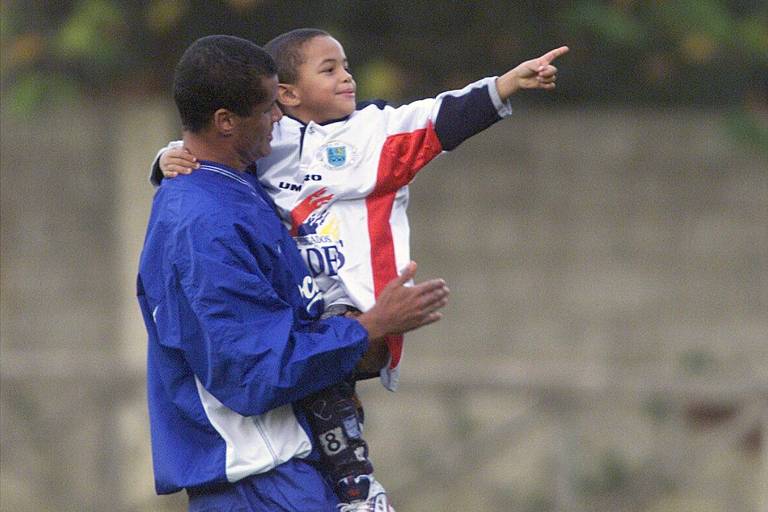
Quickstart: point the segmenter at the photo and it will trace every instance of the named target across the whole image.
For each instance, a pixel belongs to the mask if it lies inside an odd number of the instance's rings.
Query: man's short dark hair
[[[277,65],[279,82],[289,84],[295,84],[298,78],[298,68],[305,60],[302,47],[307,41],[320,36],[330,37],[330,34],[324,30],[312,28],[301,28],[279,35],[267,43],[264,48],[272,57],[275,61]]]
[[[194,133],[200,131],[207,126],[216,110],[223,108],[242,116],[250,116],[254,106],[265,101],[269,94],[263,83],[263,78],[275,76],[277,68],[272,58],[259,46],[245,39],[226,35],[214,35],[198,39],[186,50],[176,67],[174,79],[174,97],[184,129]]]

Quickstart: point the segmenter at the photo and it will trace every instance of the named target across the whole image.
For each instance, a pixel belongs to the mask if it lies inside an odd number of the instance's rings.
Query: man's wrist
[[[368,333],[369,342],[383,338],[387,333],[379,325],[378,317],[375,312],[369,311],[357,317],[358,322],[365,328]]]

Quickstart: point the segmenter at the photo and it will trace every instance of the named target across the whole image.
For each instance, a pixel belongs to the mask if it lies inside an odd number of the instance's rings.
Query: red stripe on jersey
[[[365,199],[368,213],[368,226],[370,241],[374,288],[375,297],[378,297],[385,286],[398,275],[396,264],[394,246],[391,227],[389,223],[396,190],[382,195],[372,194]],[[402,336],[390,336],[386,339],[391,357],[390,368],[395,368],[399,363],[402,352]]]
[[[442,151],[442,146],[433,125],[430,120],[428,127],[411,132],[393,135],[388,137],[382,147],[377,174],[377,180],[373,194],[395,191],[411,182],[418,171]]]
[[[410,182],[419,170],[442,151],[442,147],[431,122],[426,128],[407,133],[394,135],[387,138],[382,149],[379,162],[376,185],[371,193],[365,200],[368,214],[368,226],[375,297],[378,297],[385,286],[398,275],[396,264],[394,243],[390,221],[392,209],[397,191]],[[403,336],[389,336],[387,342],[391,357],[390,368],[396,368],[401,360]]]

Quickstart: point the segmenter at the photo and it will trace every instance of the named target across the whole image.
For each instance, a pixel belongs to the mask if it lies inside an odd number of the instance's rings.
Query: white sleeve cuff
[[[169,149],[183,147],[183,143],[182,139],[177,141],[172,141],[165,147],[159,150],[154,160],[150,169],[149,180],[151,184],[155,187],[159,187],[160,184],[163,178],[163,176],[159,166],[159,160],[163,153]]]
[[[493,77],[493,81],[488,87],[491,100],[496,109],[498,114],[501,118],[505,118],[511,116],[513,111],[509,98],[507,101],[502,101],[497,88],[496,83],[498,77]]]

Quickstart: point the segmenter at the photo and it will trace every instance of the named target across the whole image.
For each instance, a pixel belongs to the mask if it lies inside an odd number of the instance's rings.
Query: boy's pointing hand
[[[557,68],[551,64],[556,59],[569,51],[569,47],[565,46],[561,46],[546,53],[538,58],[526,61],[520,64],[497,79],[497,89],[502,100],[506,100],[519,89],[541,89],[550,90],[555,88],[555,82],[557,78]]]

